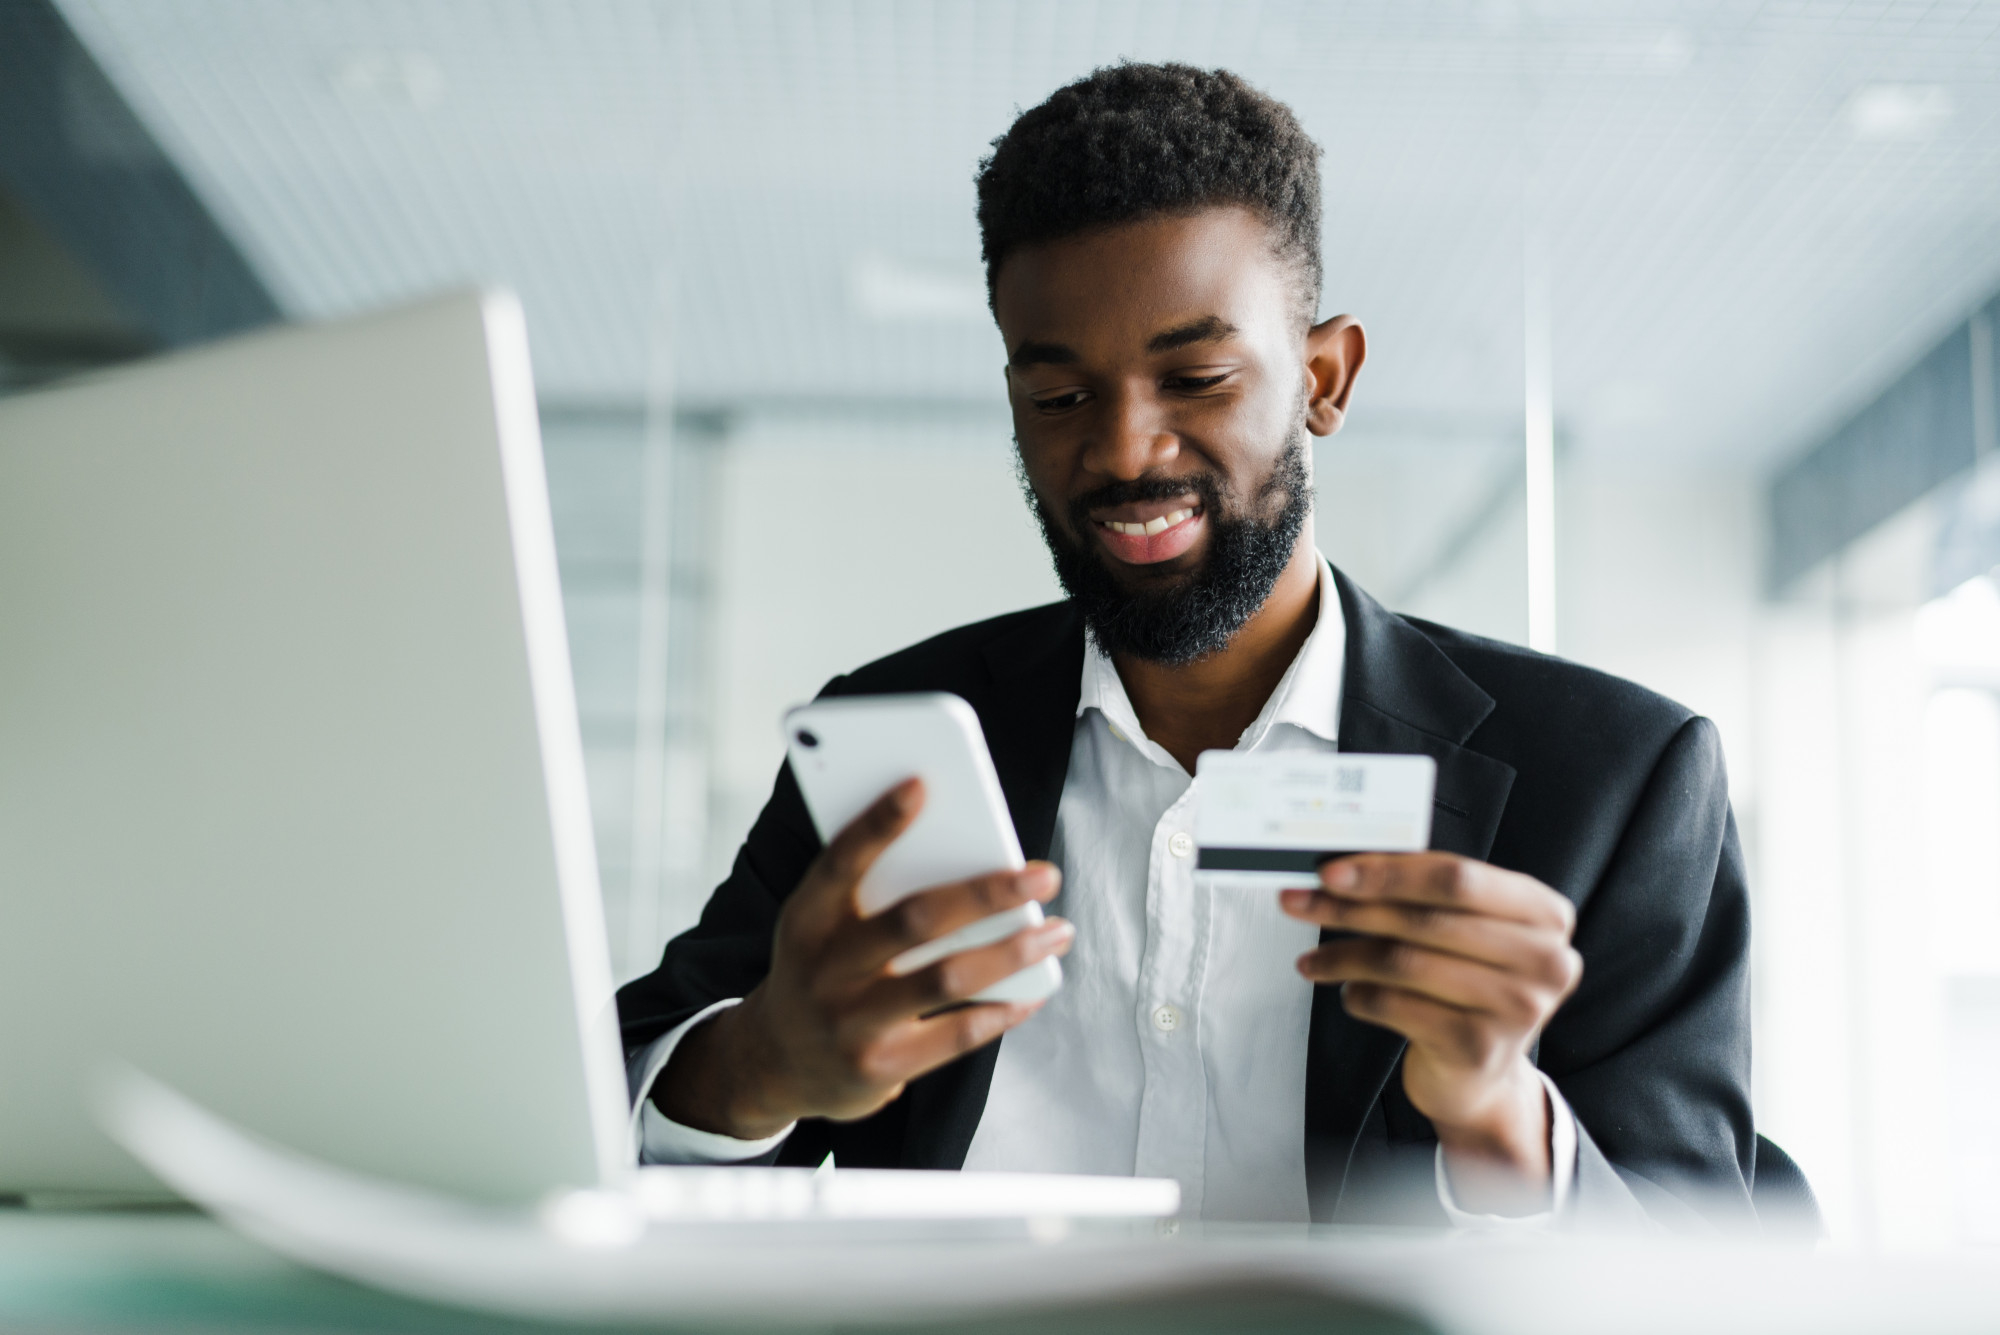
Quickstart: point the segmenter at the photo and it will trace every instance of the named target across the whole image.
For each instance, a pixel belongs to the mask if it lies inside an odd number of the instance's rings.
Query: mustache
[[[1219,478],[1209,472],[1175,476],[1148,476],[1130,480],[1111,482],[1073,498],[1067,508],[1072,527],[1079,533],[1089,532],[1090,511],[1132,503],[1175,499],[1192,492],[1200,499],[1203,510],[1213,516],[1221,514],[1224,491]]]

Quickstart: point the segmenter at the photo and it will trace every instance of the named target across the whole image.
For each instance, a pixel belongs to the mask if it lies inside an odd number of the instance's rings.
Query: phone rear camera
[[[795,733],[796,739],[800,745],[808,749],[815,748],[819,745],[819,738],[809,730],[801,729]]]

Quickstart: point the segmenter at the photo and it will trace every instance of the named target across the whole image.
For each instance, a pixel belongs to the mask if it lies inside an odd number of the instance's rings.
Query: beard
[[[1219,652],[1264,604],[1291,558],[1311,511],[1310,471],[1307,461],[1307,434],[1301,422],[1247,505],[1214,472],[1113,483],[1076,498],[1067,508],[1067,523],[1060,522],[1022,476],[1022,482],[1051,553],[1056,574],[1103,652],[1178,667]],[[1207,550],[1199,566],[1154,588],[1132,589],[1115,573],[1100,546],[1092,540],[1091,510],[1128,503],[1178,498],[1191,491],[1198,495],[1209,526]]]

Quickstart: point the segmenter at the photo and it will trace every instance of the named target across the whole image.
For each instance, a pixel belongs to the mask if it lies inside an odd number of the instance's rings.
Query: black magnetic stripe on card
[[[1339,855],[1339,852],[1321,850],[1226,847],[1203,847],[1198,851],[1197,869],[1207,871],[1275,872],[1313,872],[1324,862]]]

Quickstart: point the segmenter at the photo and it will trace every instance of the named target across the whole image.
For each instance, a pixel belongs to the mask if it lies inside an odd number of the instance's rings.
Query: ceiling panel
[[[2000,3],[1724,3],[1046,3],[560,0],[62,0],[73,24],[295,315],[333,315],[467,279],[507,282],[523,293],[546,397],[628,400],[667,386],[690,402],[994,396],[1000,347],[980,307],[971,174],[988,141],[1061,82],[1119,56],[1231,66],[1291,103],[1326,149],[1328,308],[1360,313],[1373,339],[1355,421],[1505,432],[1519,416],[1524,218],[1550,257],[1559,422],[1577,447],[1609,456],[1760,467],[1798,448],[1863,399],[2000,282]]]

